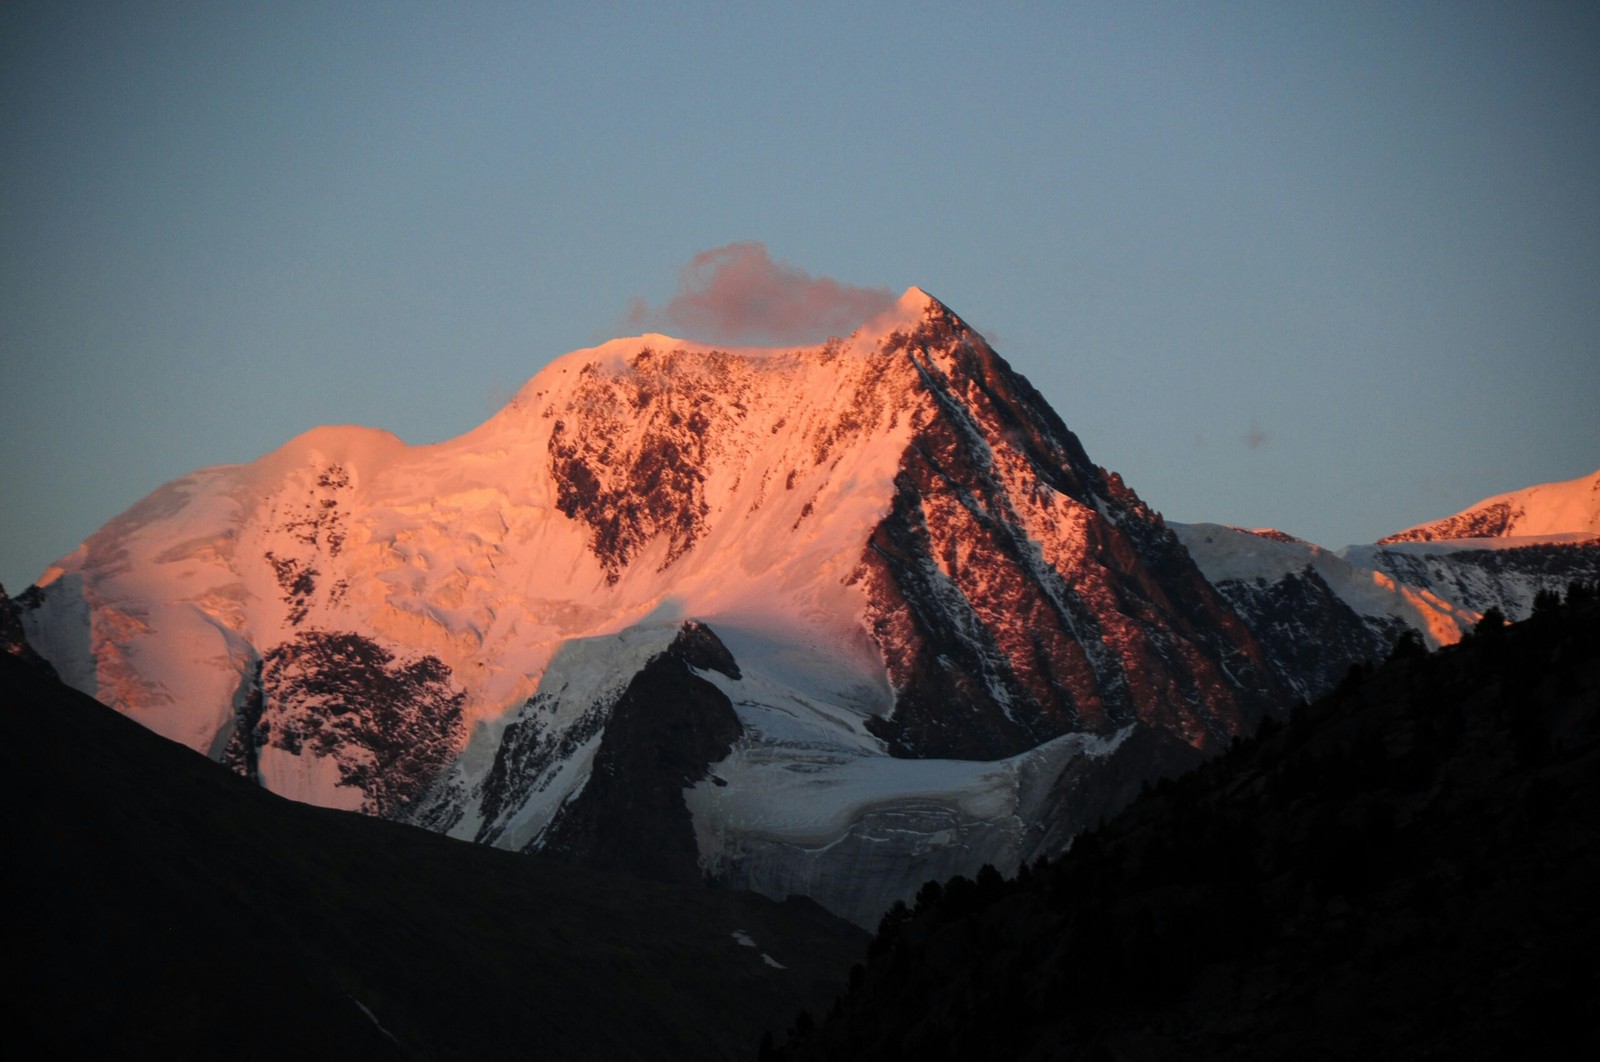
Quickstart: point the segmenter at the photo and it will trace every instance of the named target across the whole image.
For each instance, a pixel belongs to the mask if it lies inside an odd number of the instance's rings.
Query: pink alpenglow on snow
[[[1600,469],[1593,473],[1567,481],[1542,484],[1490,497],[1450,517],[1410,528],[1378,540],[1380,544],[1466,539],[1504,538],[1522,541],[1533,539],[1586,539],[1600,534]]]
[[[678,293],[659,311],[636,299],[627,317],[631,328],[656,323],[680,334],[717,343],[742,344],[779,344],[816,342],[831,336],[847,336],[864,322],[896,305],[896,296],[887,288],[853,286],[828,277],[814,276],[797,267],[773,260],[764,244],[752,241],[726,245],[697,254],[681,272]]]

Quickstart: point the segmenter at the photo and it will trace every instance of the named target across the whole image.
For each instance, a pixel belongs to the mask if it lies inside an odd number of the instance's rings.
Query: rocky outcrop
[[[1134,722],[1171,732],[1195,748],[1210,748],[1250,725],[1282,698],[1259,647],[1153,512],[1116,478],[1091,463],[1078,441],[1040,397],[977,335],[939,303],[931,303],[918,327],[889,337],[884,354],[910,360],[927,400],[901,462],[889,515],[875,529],[855,579],[867,589],[869,621],[899,695],[892,714],[872,725],[898,755],[988,759],[1008,756],[1069,732],[1106,734]]]
[[[0,585],[0,652],[17,658],[39,669],[52,677],[56,675],[55,669],[27,641],[18,604],[5,594],[4,588]]]
[[[247,748],[240,754],[258,770],[261,750],[274,750],[292,757],[313,756],[336,763],[340,784],[364,795],[363,811],[392,816],[427,788],[454,756],[462,740],[462,692],[452,686],[450,669],[435,657],[423,655],[403,661],[370,639],[351,632],[306,631],[267,652],[261,663],[258,700],[247,697],[248,710],[238,731]]]
[[[725,646],[703,624],[687,624],[666,651],[649,660],[610,709],[587,782],[576,796],[565,803],[537,845],[539,851],[586,866],[664,881],[699,883],[703,878],[692,824],[683,791],[708,776],[711,765],[725,757],[742,730],[728,697],[695,671],[712,669],[737,680],[739,672]]]
[[[1509,619],[1523,619],[1531,613],[1535,597],[1542,592],[1562,594],[1571,582],[1590,582],[1600,579],[1600,539],[1584,542],[1553,542],[1491,548],[1463,548],[1466,543],[1416,543],[1363,547],[1359,551],[1360,560],[1403,584],[1423,590],[1480,614],[1490,608],[1497,608]]]
[[[1384,659],[1410,627],[1396,616],[1362,616],[1336,594],[1317,569],[1309,565],[1274,581],[1243,579],[1224,580],[1216,586],[1262,643],[1278,680],[1302,699],[1311,700],[1332,690],[1353,664]]]

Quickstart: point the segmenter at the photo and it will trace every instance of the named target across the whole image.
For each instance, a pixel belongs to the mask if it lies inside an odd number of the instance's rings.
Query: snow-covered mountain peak
[[[877,357],[883,354],[883,340],[895,333],[915,329],[927,319],[931,311],[949,315],[949,308],[916,286],[908,288],[892,307],[869,319],[848,336],[834,337],[825,343],[809,345],[782,344],[766,346],[716,344],[653,333],[611,339],[594,347],[579,349],[556,358],[518,390],[517,403],[527,404],[536,396],[549,392],[561,377],[583,374],[586,369],[617,374],[635,369],[641,352],[684,358],[702,358],[713,355],[753,363],[819,355],[830,361],[840,356]]]
[[[918,286],[912,285],[899,298],[894,309],[890,313],[915,321],[925,316],[930,307],[947,310],[943,303]]]
[[[1490,497],[1452,516],[1412,527],[1378,540],[1379,545],[1413,542],[1514,537],[1529,542],[1545,539],[1552,541],[1569,540],[1572,535],[1600,535],[1600,469],[1593,473],[1568,481],[1542,484]]]
[[[867,649],[858,624],[865,602],[850,582],[874,525],[888,513],[899,461],[914,432],[942,414],[904,350],[888,351],[882,335],[866,330],[815,347],[726,349],[654,335],[621,339],[560,357],[535,376],[503,411],[459,439],[410,447],[388,431],[350,426],[314,428],[249,464],[202,469],[163,486],[97,532],[42,580],[93,620],[69,635],[49,636],[70,682],[196,749],[212,749],[257,653],[309,631],[352,631],[438,659],[466,691],[465,717],[493,715],[535,688],[547,660],[567,639],[610,636],[650,617],[706,618],[763,637],[782,637],[843,660],[858,660]],[[909,313],[881,322],[890,334],[904,334],[930,302],[907,299]],[[215,704],[201,720],[183,701]]]
[[[354,425],[315,426],[254,461],[241,466],[221,466],[200,472],[228,471],[235,467],[257,485],[267,486],[298,469],[313,467],[323,470],[335,465],[370,475],[414,449],[395,434],[383,429]]]
[[[1243,528],[1233,527],[1232,529],[1242,531],[1258,537],[1282,543],[1311,545],[1305,540],[1275,528]]]
[[[488,421],[456,439],[415,447],[375,428],[315,428],[250,464],[203,469],[159,488],[65,557],[22,615],[28,637],[74,686],[295,799],[403,817],[492,844],[584,846],[572,822],[600,823],[632,791],[615,764],[636,762],[690,702],[704,731],[658,784],[671,805],[714,750],[731,763],[699,822],[679,835],[728,874],[775,856],[739,816],[755,785],[826,770],[870,801],[851,803],[848,851],[893,863],[913,887],[937,864],[908,863],[903,815],[958,774],[987,780],[933,818],[987,836],[1001,862],[1027,852],[1005,809],[1023,789],[1043,795],[1069,759],[1113,754],[1096,743],[1142,726],[1137,756],[1191,755],[1225,741],[1269,708],[1276,693],[1261,650],[1159,519],[1120,479],[1101,470],[1039,394],[945,305],[917,288],[851,334],[808,347],[721,347],[653,334],[619,339],[555,359]],[[671,655],[682,624],[702,623],[737,664],[713,678]],[[1015,763],[1012,770],[885,766],[930,759]],[[832,855],[815,857],[843,890],[852,876]],[[811,866],[806,845],[781,857]]]

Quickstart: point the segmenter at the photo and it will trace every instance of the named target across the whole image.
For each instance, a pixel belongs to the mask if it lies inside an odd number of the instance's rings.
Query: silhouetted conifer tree
[[[1483,614],[1474,628],[1474,634],[1482,636],[1492,636],[1502,631],[1507,622],[1503,612],[1496,606],[1491,606]]]

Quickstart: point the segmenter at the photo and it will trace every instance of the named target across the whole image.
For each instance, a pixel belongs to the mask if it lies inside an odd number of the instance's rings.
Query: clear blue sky
[[[471,429],[553,356],[628,331],[630,305],[664,306],[695,254],[757,240],[780,262],[852,285],[926,288],[974,324],[1045,393],[1092,454],[1172,519],[1273,525],[1331,546],[1370,539],[1507,489],[1589,473],[1600,457],[1600,5],[1339,3],[720,4],[12,3],[0,7],[0,580],[14,594],[94,529],[159,484],[198,466],[250,460],[317,423],[365,423],[426,443]]]

